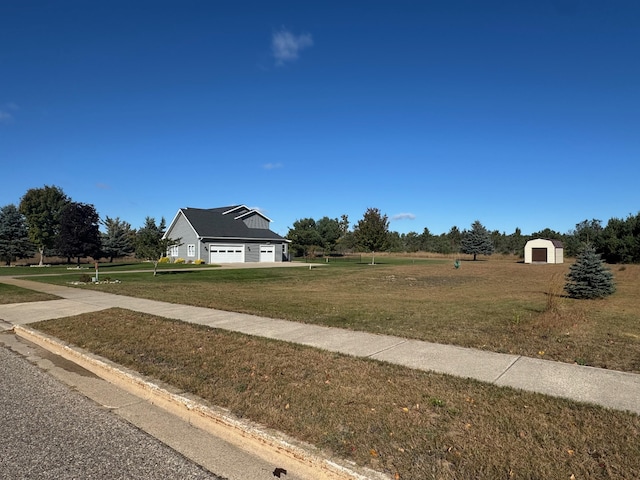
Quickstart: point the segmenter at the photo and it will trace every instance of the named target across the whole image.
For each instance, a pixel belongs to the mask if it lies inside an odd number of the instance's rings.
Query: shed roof
[[[540,238],[536,238],[529,240],[527,243],[538,240],[548,241],[552,243],[555,248],[563,248],[563,244],[562,241],[556,239]]]
[[[548,239],[553,243],[554,247],[559,248],[563,248],[563,244],[562,241],[555,239]]]

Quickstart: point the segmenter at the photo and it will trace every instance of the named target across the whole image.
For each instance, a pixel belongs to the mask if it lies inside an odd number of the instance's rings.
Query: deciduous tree
[[[26,194],[22,197],[19,207],[20,212],[25,216],[28,229],[29,237],[38,250],[40,255],[39,265],[43,266],[45,251],[51,249],[55,244],[57,234],[59,230],[59,214],[63,207],[71,201],[64,193],[61,188],[54,186],[45,186],[42,188],[36,188],[28,190]]]
[[[66,256],[68,259],[75,257],[79,266],[80,258],[89,256],[95,259],[99,257],[101,242],[99,228],[99,216],[93,205],[74,202],[70,202],[63,207],[59,214],[59,230],[56,239],[56,248],[60,255]]]

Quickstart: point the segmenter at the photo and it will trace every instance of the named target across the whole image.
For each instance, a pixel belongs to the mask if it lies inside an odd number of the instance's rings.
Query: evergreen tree
[[[457,226],[453,226],[446,235],[447,239],[449,243],[449,247],[451,252],[459,252],[461,247],[462,233]]]
[[[605,265],[593,247],[588,245],[579,255],[575,263],[570,266],[570,270],[566,277],[567,282],[564,287],[570,297],[578,299],[587,299],[602,298],[615,292],[615,285],[612,273]]]
[[[640,263],[640,213],[636,215],[630,215],[625,219],[611,218],[603,231],[602,238],[602,257],[609,263]]]
[[[112,262],[116,258],[120,258],[134,254],[134,247],[135,233],[128,222],[122,221],[117,217],[113,219],[107,216],[103,223],[107,229],[106,233],[101,233],[102,245],[102,254]]]
[[[477,260],[477,254],[490,255],[494,252],[494,247],[491,239],[491,235],[485,227],[477,219],[472,225],[471,231],[463,231],[460,247],[462,253],[469,254],[473,254],[473,260]]]
[[[10,204],[0,209],[0,259],[7,265],[19,258],[30,258],[35,252],[34,246],[29,239],[25,220],[23,216],[15,205]]]
[[[291,249],[295,256],[306,256],[310,248],[322,246],[323,242],[322,237],[318,231],[315,220],[311,218],[303,218],[295,221],[286,236],[291,242]]]
[[[387,215],[382,215],[379,209],[375,208],[368,208],[363,217],[357,224],[354,230],[354,234],[357,245],[362,248],[371,251],[374,255],[372,258],[372,264],[375,264],[375,252],[387,248],[389,239],[389,223]]]
[[[147,216],[145,220],[145,225],[136,232],[135,253],[136,257],[153,262],[154,266],[153,275],[157,276],[157,266],[160,258],[166,255],[170,247],[179,244],[181,239],[173,239],[165,237],[166,229],[166,223],[164,218],[162,218],[160,224],[156,225],[155,219]]]
[[[340,222],[336,219],[331,219],[326,216],[316,222],[316,228],[322,240],[322,245],[326,253],[330,253],[334,251],[338,242],[342,235],[341,231]]]

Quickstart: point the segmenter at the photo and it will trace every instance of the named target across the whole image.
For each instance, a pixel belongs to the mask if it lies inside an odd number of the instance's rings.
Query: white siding
[[[534,248],[547,248],[547,263],[552,264],[563,263],[563,248],[556,247],[552,241],[547,239],[534,239],[528,241],[525,246],[524,253],[524,263],[529,264],[533,263],[532,252]]]

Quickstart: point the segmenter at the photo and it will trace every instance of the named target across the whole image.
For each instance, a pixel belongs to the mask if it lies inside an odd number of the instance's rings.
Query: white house
[[[563,245],[561,241],[553,239],[543,239],[542,238],[529,240],[526,244],[524,250],[524,263],[527,264],[535,263],[558,264],[563,263]]]

